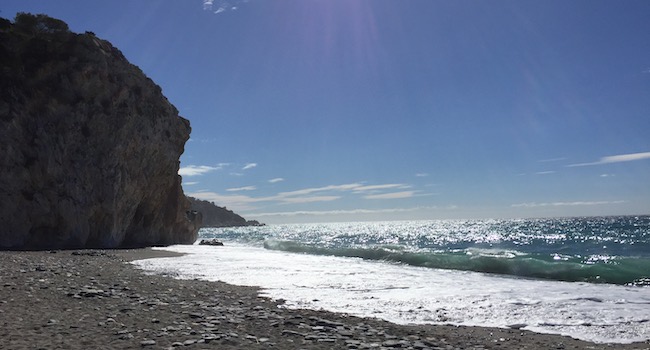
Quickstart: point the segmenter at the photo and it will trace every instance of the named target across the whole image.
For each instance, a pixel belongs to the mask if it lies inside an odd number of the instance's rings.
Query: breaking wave
[[[291,241],[269,239],[264,242],[265,249],[316,255],[326,255],[358,258],[397,263],[429,268],[458,270],[507,275],[520,277],[555,280],[559,281],[642,285],[650,285],[650,258],[617,258],[597,259],[581,257],[563,257],[522,253],[517,251],[482,249],[465,249],[453,251],[408,251],[396,246],[368,248],[342,247],[328,247]]]

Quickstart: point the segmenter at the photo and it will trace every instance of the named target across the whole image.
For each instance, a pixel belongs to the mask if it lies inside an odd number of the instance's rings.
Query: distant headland
[[[191,197],[188,197],[191,203],[192,210],[202,213],[203,219],[202,227],[228,227],[251,226],[263,226],[266,225],[255,220],[248,220],[230,210],[229,210],[224,207],[219,207],[211,202]]]

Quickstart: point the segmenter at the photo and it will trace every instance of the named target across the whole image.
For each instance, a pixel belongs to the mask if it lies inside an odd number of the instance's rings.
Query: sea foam
[[[264,296],[286,300],[286,307],[320,309],[367,317],[375,317],[401,324],[446,324],[501,327],[515,326],[537,332],[562,334],[589,341],[625,343],[650,339],[650,289],[646,287],[542,280],[473,272],[419,267],[390,262],[357,258],[303,254],[265,249],[260,246],[225,241],[226,247],[188,246],[172,246],[165,249],[189,254],[181,257],[144,260],[133,262],[144,269],[161,273],[171,273],[180,278],[196,278],[222,281],[237,285],[260,286]]]

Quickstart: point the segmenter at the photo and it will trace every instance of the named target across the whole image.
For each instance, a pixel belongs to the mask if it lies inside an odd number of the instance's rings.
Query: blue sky
[[[75,32],[91,31],[114,44],[162,88],[165,95],[192,124],[192,136],[180,161],[185,193],[231,208],[247,218],[269,223],[413,219],[540,217],[586,215],[650,214],[650,1],[488,1],[384,0],[112,1],[3,1],[0,6],[0,16],[12,19],[17,11],[43,13],[65,20]]]

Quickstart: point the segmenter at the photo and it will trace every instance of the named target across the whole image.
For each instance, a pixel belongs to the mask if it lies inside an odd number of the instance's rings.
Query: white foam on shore
[[[161,273],[171,273],[181,278],[196,278],[239,285],[262,287],[264,296],[287,300],[286,307],[297,308],[321,309],[364,317],[376,317],[400,324],[448,324],[493,327],[506,327],[510,325],[526,325],[524,329],[542,333],[561,334],[588,341],[604,343],[628,343],[650,339],[650,288],[613,285],[533,280],[468,272],[424,268],[352,258],[308,255],[266,250],[262,248],[227,242],[225,247],[191,245],[167,247],[163,249],[188,254],[180,257],[140,260],[132,263],[146,270]]]

